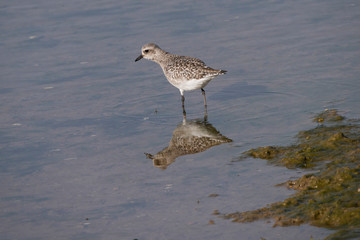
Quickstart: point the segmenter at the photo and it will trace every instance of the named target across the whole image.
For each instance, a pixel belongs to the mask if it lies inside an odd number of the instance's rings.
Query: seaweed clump
[[[339,115],[336,110],[328,110],[315,117],[314,121],[323,124],[311,130],[300,132],[297,136],[297,144],[284,147],[261,147],[247,151],[244,155],[268,160],[272,163],[290,168],[316,168],[318,172],[305,175],[294,181],[286,181],[285,186],[298,191],[292,196],[281,202],[277,202],[263,208],[252,211],[231,213],[221,215],[227,219],[231,219],[235,222],[250,222],[262,219],[274,219],[274,226],[291,226],[306,223],[316,226],[339,230],[325,239],[358,239],[360,235],[360,131],[359,120],[350,120],[345,122],[345,118]]]
[[[314,121],[324,123],[311,130],[299,132],[297,136],[297,143],[290,146],[269,146],[252,149],[244,153],[245,157],[249,156],[255,158],[259,158],[268,160],[274,164],[284,166],[291,169],[296,168],[312,168],[324,162],[341,158],[345,154],[355,155],[351,152],[359,147],[359,126],[355,124],[345,123],[342,121],[346,118],[338,114],[336,110],[327,110],[319,114],[314,119]],[[323,125],[330,122],[329,126]],[[350,122],[357,122],[353,120]]]

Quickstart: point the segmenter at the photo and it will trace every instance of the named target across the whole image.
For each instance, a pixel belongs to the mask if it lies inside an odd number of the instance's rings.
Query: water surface
[[[326,108],[336,108],[347,117],[359,117],[360,61],[360,4],[356,1],[211,1],[204,2],[182,1],[161,1],[156,4],[143,1],[30,1],[4,1],[0,5],[0,68],[1,72],[0,107],[0,192],[0,229],[1,239],[237,239],[298,239],[323,238],[333,231],[304,225],[299,227],[273,228],[271,223],[235,224],[212,215],[214,209],[224,212],[252,210],[288,197],[292,192],[273,185],[303,175],[303,170],[289,170],[268,165],[262,160],[246,159],[235,163],[241,152],[257,146],[289,144],[297,132],[314,126],[311,117]],[[153,41],[164,49],[177,54],[199,57],[211,67],[228,70],[227,74],[214,79],[206,88],[208,100],[208,123],[231,142],[214,146],[198,153],[181,155],[164,170],[157,168],[144,153],[156,154],[169,145],[174,132],[183,122],[179,91],[168,83],[157,64],[144,60],[133,62],[140,53],[141,45]],[[204,112],[201,91],[185,92],[187,117],[190,122],[203,118]],[[208,197],[216,193],[219,197]]]

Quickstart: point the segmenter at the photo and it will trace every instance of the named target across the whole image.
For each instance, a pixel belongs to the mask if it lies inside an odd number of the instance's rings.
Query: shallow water
[[[271,223],[261,222],[238,224],[212,216],[214,209],[225,212],[252,210],[285,198],[293,192],[273,185],[303,174],[302,170],[289,171],[283,168],[267,165],[265,161],[250,159],[236,162],[241,152],[257,146],[289,144],[297,132],[314,126],[311,117],[326,108],[336,108],[348,118],[359,117],[360,61],[360,6],[357,1],[270,1],[224,1],[220,2],[164,1],[155,4],[137,1],[6,1],[0,4],[0,65],[1,75],[0,104],[0,173],[1,239],[249,239],[299,239],[322,238],[333,231],[309,226],[273,228]],[[205,88],[208,99],[208,123],[233,142],[214,146],[200,153],[179,156],[164,170],[158,169],[144,153],[156,154],[169,145],[174,131],[183,121],[179,90],[168,84],[157,64],[144,60],[134,63],[143,43],[154,42],[167,51],[201,58],[211,67],[228,70],[227,74],[216,78]],[[185,92],[188,122],[203,118],[204,112],[201,91]],[[217,193],[219,197],[207,197]]]

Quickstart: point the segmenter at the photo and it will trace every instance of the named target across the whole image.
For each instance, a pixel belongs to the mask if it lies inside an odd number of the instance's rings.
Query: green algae
[[[250,222],[262,219],[274,219],[274,226],[290,226],[308,223],[315,226],[338,230],[335,234],[330,235],[325,239],[354,239],[360,237],[360,131],[359,120],[347,120],[335,110],[327,110],[314,118],[320,125],[311,130],[298,132],[296,144],[289,146],[272,146],[255,148],[243,153],[244,157],[260,158],[267,160],[271,163],[291,169],[296,168],[303,168],[317,170],[315,173],[307,174],[294,181],[288,181],[282,185],[297,191],[291,197],[281,202],[277,202],[263,208],[252,211],[224,214],[220,215],[227,219],[231,219],[235,222]]]
[[[334,122],[341,121],[345,119],[345,117],[341,116],[336,109],[326,109],[326,110],[322,112],[316,116],[314,117],[313,121],[321,123],[326,122]]]
[[[250,156],[254,158],[259,158],[268,160],[273,164],[285,166],[288,168],[312,168],[325,161],[331,161],[343,158],[345,154],[350,153],[350,155],[355,155],[350,152],[359,148],[359,125],[355,124],[357,121],[353,120],[343,123],[344,117],[336,115],[338,113],[334,110],[328,110],[314,117],[314,121],[318,121],[320,118],[322,123],[332,122],[336,121],[341,123],[339,124],[327,126],[325,125],[320,125],[314,129],[299,132],[297,136],[297,143],[293,145],[284,147],[280,146],[269,146],[252,149],[244,153],[244,156]],[[331,116],[326,117],[326,113]]]

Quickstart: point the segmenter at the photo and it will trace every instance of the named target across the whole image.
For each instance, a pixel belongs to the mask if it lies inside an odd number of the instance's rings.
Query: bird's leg
[[[202,88],[201,87],[202,94],[204,98],[204,106],[207,107],[206,97],[205,94],[205,90]]]
[[[205,114],[205,118],[207,118],[207,105],[205,91],[203,88],[201,88],[202,94],[204,98],[204,102]]]
[[[183,113],[184,119],[186,117],[185,104],[184,105],[185,99],[184,95],[181,95],[182,103]]]

